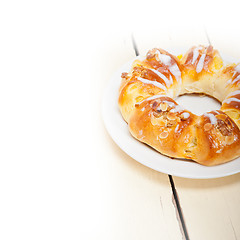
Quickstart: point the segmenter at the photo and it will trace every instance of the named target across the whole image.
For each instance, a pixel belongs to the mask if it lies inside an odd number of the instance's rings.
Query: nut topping
[[[176,114],[172,112],[168,112],[167,116],[168,120],[175,120],[176,118]]]
[[[136,102],[140,102],[144,100],[144,97],[143,96],[140,96],[136,97],[135,101],[136,99]]]
[[[128,74],[127,72],[123,72],[121,75],[121,78],[126,78]]]
[[[155,111],[152,113],[154,117],[159,118],[161,115],[161,113],[157,111],[156,113]]]
[[[168,136],[168,132],[167,131],[163,131],[159,136],[162,140],[163,139],[167,137]]]
[[[206,131],[210,131],[212,128],[213,127],[211,123],[206,123],[204,126],[204,130]]]
[[[231,136],[226,136],[226,139],[225,140],[227,145],[228,145],[232,144],[235,140],[234,136],[233,135]]]
[[[168,107],[168,104],[166,102],[162,102],[160,105],[160,109],[163,111],[166,111]]]
[[[166,123],[166,127],[172,127],[176,125],[176,121],[174,120],[170,120]]]
[[[217,129],[220,131],[223,136],[231,136],[232,134],[232,132],[230,128],[228,128],[227,124],[222,120],[218,119],[217,124]]]
[[[151,50],[149,50],[147,54],[146,58],[149,59],[153,58],[155,55],[155,51],[157,50],[153,49]]]
[[[154,108],[159,104],[155,101],[152,106],[154,107],[152,108]]]

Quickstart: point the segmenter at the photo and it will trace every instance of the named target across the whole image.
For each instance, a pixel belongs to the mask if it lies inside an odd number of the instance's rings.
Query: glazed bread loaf
[[[140,141],[152,147],[161,153],[168,156],[181,159],[190,159],[204,165],[211,166],[227,162],[240,156],[240,65],[232,64],[225,66],[219,52],[211,47],[198,46],[192,48],[183,56],[177,57],[161,49],[153,49],[149,51],[144,59],[134,61],[130,72],[122,74],[122,80],[119,92],[119,107],[123,117],[128,124],[131,134]],[[222,103],[221,109],[205,113],[200,116],[194,114],[180,106],[174,100],[177,96],[182,95],[188,93],[201,93],[206,94],[215,98]]]

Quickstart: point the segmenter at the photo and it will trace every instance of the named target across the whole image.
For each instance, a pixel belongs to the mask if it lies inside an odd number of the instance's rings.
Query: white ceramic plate
[[[118,107],[118,91],[121,81],[121,73],[129,71],[132,63],[135,59],[127,63],[118,70],[111,79],[106,89],[102,103],[102,116],[107,130],[112,138],[122,150],[138,162],[157,171],[176,176],[188,178],[204,179],[205,178],[216,178],[235,174],[240,172],[240,158],[236,159],[232,161],[218,166],[206,167],[192,161],[186,161],[167,157],[159,153],[150,147],[138,141],[132,137],[128,130],[128,126],[122,117]],[[194,109],[194,105],[191,105],[190,96],[184,96],[184,101],[181,100],[180,104],[185,103],[183,106],[187,109],[191,110]],[[200,101],[206,102],[208,104],[202,104],[203,108],[200,112],[207,106],[214,106],[215,102],[211,102],[211,98],[207,98]]]

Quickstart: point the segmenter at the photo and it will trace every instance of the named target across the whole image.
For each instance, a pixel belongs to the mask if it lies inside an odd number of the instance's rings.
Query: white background
[[[111,165],[103,160],[108,156],[100,135],[104,131],[100,115],[100,103],[103,90],[115,69],[116,65],[120,66],[129,59],[122,50],[118,48],[119,39],[124,42],[125,37],[135,32],[143,32],[150,37],[166,28],[180,30],[186,26],[199,27],[205,26],[218,32],[221,39],[231,31],[239,32],[239,8],[236,1],[121,1],[51,1],[1,1],[0,6],[0,239],[110,239],[122,230],[116,226],[119,212],[113,202],[115,196],[111,192],[117,191],[110,181],[112,178]],[[114,58],[115,65],[110,65]]]

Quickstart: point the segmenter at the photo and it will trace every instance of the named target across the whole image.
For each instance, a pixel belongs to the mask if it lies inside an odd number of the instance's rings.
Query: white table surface
[[[104,0],[83,3],[79,1],[51,1],[9,1],[0,3],[0,61],[1,65],[0,78],[0,147],[0,239],[66,239],[143,240],[147,239],[176,240],[184,239],[227,240],[240,239],[240,174],[217,179],[205,180],[195,180],[176,177],[172,178],[177,194],[187,232],[187,238],[182,229],[169,176],[150,169],[140,164],[123,152],[112,140],[105,129],[100,112],[101,101],[104,90],[111,76],[123,64],[135,56],[131,38],[133,33],[139,52],[144,53],[152,47],[166,48],[179,45],[189,47],[196,44],[207,44],[206,30],[211,42],[219,51],[240,59],[238,24],[238,9],[233,1],[223,5],[215,1],[203,1],[195,3],[191,1],[150,1],[145,3],[124,1],[118,2]]]

